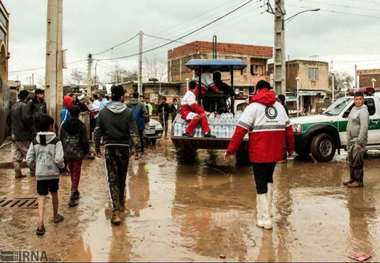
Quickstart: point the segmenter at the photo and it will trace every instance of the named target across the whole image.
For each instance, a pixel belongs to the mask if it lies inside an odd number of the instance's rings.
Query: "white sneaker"
[[[259,215],[261,215],[260,219],[261,219],[257,224],[258,226],[268,230],[272,229],[272,222],[271,218],[269,214],[268,207],[269,207],[268,204],[267,194],[260,194],[256,195],[258,196],[259,211]]]
[[[268,183],[267,186],[268,192],[267,192],[268,208],[268,212],[270,217],[273,217],[273,185],[272,183]]]

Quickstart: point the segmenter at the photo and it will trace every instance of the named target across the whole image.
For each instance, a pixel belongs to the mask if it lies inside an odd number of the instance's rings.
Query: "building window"
[[[313,81],[317,81],[319,78],[319,69],[317,68],[309,68],[308,70],[308,74],[309,80]]]
[[[264,74],[265,72],[265,66],[261,64],[251,64],[250,69],[250,71],[251,75],[256,76],[261,76],[266,74]]]

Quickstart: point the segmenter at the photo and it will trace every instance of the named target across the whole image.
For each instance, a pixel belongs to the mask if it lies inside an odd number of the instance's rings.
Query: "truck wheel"
[[[330,135],[326,133],[321,133],[323,134],[316,135],[313,139],[311,145],[311,151],[312,155],[317,161],[322,162],[327,162],[332,160],[335,154],[336,148],[336,144],[334,140]]]
[[[177,156],[177,161],[181,164],[191,164],[195,162],[196,160],[196,149],[189,147],[179,147],[176,152]]]

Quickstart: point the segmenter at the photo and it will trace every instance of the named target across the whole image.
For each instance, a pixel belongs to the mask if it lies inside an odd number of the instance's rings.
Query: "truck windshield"
[[[352,100],[352,98],[346,97],[344,98],[340,98],[337,100],[326,109],[322,114],[330,116],[335,116],[340,114]]]

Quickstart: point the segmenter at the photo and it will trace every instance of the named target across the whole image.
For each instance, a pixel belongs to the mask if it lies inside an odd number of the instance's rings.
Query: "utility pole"
[[[354,82],[355,80],[354,89],[356,89],[358,88],[357,70],[357,64],[355,64],[355,75]]]
[[[46,57],[46,67],[45,84],[47,96],[48,112],[57,122],[60,109],[62,107],[63,97],[63,62],[62,39],[63,2],[64,0],[48,0],[47,25],[47,34]]]
[[[92,96],[92,67],[93,61],[92,54],[89,54],[88,56],[88,60],[87,83],[87,94],[88,96]]]
[[[274,83],[275,89],[278,94],[286,94],[286,73],[285,50],[285,28],[284,23],[285,9],[285,5],[284,0],[275,0],[274,21],[274,34],[275,32],[274,39]]]
[[[213,37],[213,54],[212,52],[213,56],[213,59],[217,59],[217,37],[215,34]]]
[[[138,79],[138,92],[141,96],[142,94],[142,72],[143,54],[143,37],[144,33],[141,31],[139,33],[139,63],[138,68],[139,66]]]
[[[333,59],[331,62],[331,80],[332,86],[331,90],[332,94],[331,101],[334,102],[335,100],[335,75],[333,71]]]

